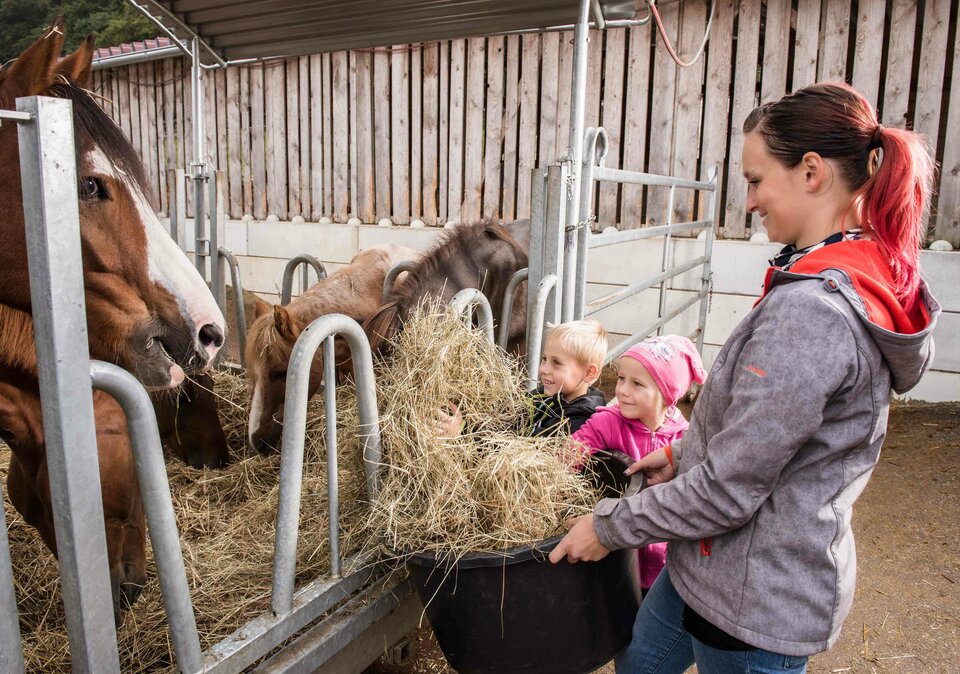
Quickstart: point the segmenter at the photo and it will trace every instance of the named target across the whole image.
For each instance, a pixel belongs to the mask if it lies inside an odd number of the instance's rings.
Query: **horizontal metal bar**
[[[183,56],[185,52],[178,46],[173,45],[135,52],[115,55],[92,59],[92,67],[94,71],[154,61],[174,57]]]
[[[4,109],[0,109],[0,121],[5,120],[12,121],[18,123],[25,123],[33,121],[34,117],[31,113],[27,112]]]
[[[681,313],[706,297],[707,292],[700,290],[695,296],[655,322],[640,331],[634,333],[611,350],[607,355],[604,361],[604,366],[621,355],[629,348],[672,320]]]
[[[604,167],[594,167],[594,181],[613,182],[624,184],[633,184],[651,186],[675,187],[713,192],[716,188],[715,183],[685,179],[668,176]]]
[[[669,234],[672,235],[704,228],[712,226],[713,220],[699,220],[694,221],[640,228],[596,235],[591,235],[588,240],[588,248],[591,249],[662,236]]]
[[[702,256],[691,261],[669,269],[654,276],[603,296],[588,303],[586,315],[591,315],[631,297],[653,286],[677,276],[705,263],[710,259],[706,256]]]
[[[292,610],[281,617],[269,610],[253,619],[207,651],[204,660],[204,674],[231,674],[241,671],[264,656],[285,640],[311,623],[333,606],[337,605],[367,583],[373,575],[373,567],[368,565],[370,556],[358,555],[345,561],[347,568],[360,568],[360,570],[343,578],[322,578],[312,582],[297,592],[294,597]]]
[[[377,622],[384,618],[404,601],[414,594],[411,582],[407,580],[394,587],[381,587],[380,583],[373,584],[302,635],[253,671],[259,673],[310,674],[322,666]],[[371,661],[380,653],[370,653]]]

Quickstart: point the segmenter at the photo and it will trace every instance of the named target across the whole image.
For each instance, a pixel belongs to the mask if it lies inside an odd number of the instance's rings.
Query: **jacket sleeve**
[[[597,450],[605,449],[607,445],[604,439],[601,426],[598,422],[597,413],[588,418],[579,429],[571,435],[572,440],[581,444],[588,448],[591,455]]]
[[[799,283],[779,288],[766,298],[751,332],[732,338],[747,340],[735,362],[723,362],[715,372],[734,367],[728,398],[713,403],[726,405],[719,428],[707,439],[705,460],[689,467],[689,455],[680,462],[681,474],[669,482],[653,486],[630,498],[602,500],[595,509],[595,526],[601,542],[609,549],[641,546],[658,541],[702,539],[736,529],[748,522],[776,487],[782,470],[821,425],[828,401],[857,377],[857,347],[846,317],[826,300],[799,288]]]

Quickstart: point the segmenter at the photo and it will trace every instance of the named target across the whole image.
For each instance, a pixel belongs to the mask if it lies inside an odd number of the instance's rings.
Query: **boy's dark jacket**
[[[584,395],[568,402],[559,393],[554,396],[545,396],[542,385],[531,393],[531,411],[527,418],[523,420],[522,431],[532,437],[555,435],[562,432],[569,434],[576,432],[599,407],[605,405],[604,395],[599,389],[591,387]]]

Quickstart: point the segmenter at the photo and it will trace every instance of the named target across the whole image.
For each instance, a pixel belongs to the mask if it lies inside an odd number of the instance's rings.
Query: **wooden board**
[[[287,188],[286,184],[287,156],[285,90],[285,76],[286,64],[282,61],[268,63],[264,67],[265,127],[265,139],[267,163],[267,213],[276,215],[283,220],[287,219]]]
[[[310,57],[302,56],[297,59],[298,65],[298,78],[297,113],[299,117],[299,181],[300,191],[299,195],[300,215],[306,220],[312,220],[312,205],[313,183],[311,175],[312,165],[311,138],[311,123],[312,111],[310,103]],[[319,190],[315,193],[320,194]]]
[[[350,158],[349,145],[349,93],[348,56],[346,52],[337,52],[331,55],[332,71],[332,82],[333,164],[333,190],[332,217],[338,222],[346,222],[349,208],[349,162]]]
[[[501,217],[509,222],[517,218],[518,144],[519,116],[520,108],[520,56],[521,42],[519,36],[513,35],[506,38],[505,94],[503,116],[503,163],[501,209]]]
[[[240,140],[240,172],[242,191],[242,202],[241,217],[247,215],[253,216],[253,184],[252,149],[251,136],[252,130],[250,109],[249,105],[252,101],[250,85],[250,67],[245,67],[238,68],[240,99],[244,104],[239,106]]]
[[[410,53],[408,44],[394,48],[391,58],[390,94],[389,98],[391,114],[391,138],[390,143],[392,178],[392,202],[391,217],[396,224],[407,224],[410,220],[410,165],[411,161],[410,126]]]
[[[440,42],[439,61],[439,78],[438,93],[439,97],[438,152],[438,223],[448,220],[448,164],[450,99],[449,95],[450,87],[450,45],[449,41]]]
[[[767,3],[765,32],[763,54],[760,104],[764,104],[779,99],[786,91],[788,59],[789,51],[783,47],[789,44],[790,33],[791,8],[789,3],[773,1]],[[882,36],[882,12],[881,14],[881,38]]]
[[[504,65],[506,37],[490,37],[487,42],[485,91],[486,95],[486,127],[483,162],[483,188],[482,197],[483,203],[482,214],[484,218],[501,218],[501,198],[503,191],[501,182],[503,162],[504,121]]]
[[[267,169],[266,150],[266,123],[264,78],[266,65],[252,65],[249,72],[251,99],[251,156],[252,178],[252,214],[256,219],[261,220],[267,216],[267,192],[266,173]]]
[[[531,170],[537,166],[537,146],[535,142],[539,117],[539,101],[540,35],[522,35],[522,64],[520,84],[519,140],[519,152],[517,181],[516,218],[528,218],[530,213]]]
[[[796,34],[794,46],[794,64],[792,80],[792,90],[796,90],[817,81],[817,70],[821,17],[821,0],[798,0],[796,15]]]
[[[677,88],[673,148],[673,164],[670,173],[675,176],[690,179],[697,178],[697,165],[700,153],[701,123],[703,108],[703,90],[706,53],[699,60],[687,68],[681,68],[677,75]],[[682,17],[679,54],[682,60],[689,61],[700,45],[706,25],[708,6],[708,0],[691,0],[682,6]],[[698,194],[691,190],[675,190],[672,222],[692,221]],[[785,80],[786,64],[784,58],[783,76]]]
[[[486,59],[485,38],[469,38],[466,44],[466,87],[465,94],[464,161],[463,170],[464,182],[461,218],[461,222],[476,222],[480,220],[484,173],[484,120]]]
[[[634,171],[643,171],[645,167],[646,143],[646,131],[649,104],[650,50],[651,31],[649,26],[629,27],[629,33],[625,108],[622,168]],[[635,185],[623,185],[621,192],[620,222],[624,228],[634,228],[642,225],[643,202],[643,189]]]
[[[601,124],[607,132],[609,140],[605,165],[612,167],[621,166],[624,86],[624,72],[627,67],[626,52],[627,29],[609,29],[606,33],[606,58],[603,77],[604,85]],[[620,185],[613,183],[602,183],[598,191],[598,204],[595,214],[601,227],[617,224],[620,220],[619,213]],[[602,39],[602,34],[598,33],[594,39]],[[594,157],[584,157],[589,161],[593,161]]]
[[[946,112],[947,125],[945,129],[941,178],[934,234],[934,238],[949,241],[955,249],[960,248],[960,86],[952,86]],[[955,80],[960,72],[960,49],[954,48],[952,70]]]
[[[822,44],[818,70],[818,81],[845,81],[850,24],[850,17],[851,5],[850,0],[824,0],[824,5],[821,29]]]
[[[701,140],[701,165],[699,179],[707,180],[713,167],[719,167],[718,188],[722,190],[726,166],[726,144],[730,127],[728,116],[730,105],[729,93],[732,74],[732,62],[733,44],[731,39],[721,37],[709,41],[707,49],[708,62],[704,100],[703,134]],[[736,9],[736,0],[718,0],[712,30],[715,36],[731,36]],[[701,193],[697,218],[706,218],[707,197]],[[710,214],[719,218],[723,216],[722,199],[718,196],[716,213]]]
[[[323,84],[322,82],[323,108],[323,132],[324,136],[323,151],[323,208],[321,214],[333,218],[335,209],[334,204],[334,150],[335,146],[333,120],[333,77],[332,58],[331,54],[322,54],[321,59]]]
[[[309,141],[310,183],[310,215],[305,217],[315,222],[325,214],[324,205],[324,151],[329,142],[328,131],[324,126],[325,101],[323,59],[321,55],[310,55],[309,60],[309,105],[310,120]]]
[[[421,217],[426,223],[432,225],[436,223],[438,216],[439,169],[438,156],[439,130],[439,111],[440,107],[439,94],[439,67],[440,45],[433,42],[424,48],[422,56],[423,97],[422,118],[422,177],[421,181],[422,203]]]
[[[415,45],[410,54],[410,155],[409,159],[410,177],[408,186],[410,203],[410,219],[422,219],[423,208],[422,177],[423,89],[422,69],[423,45]]]
[[[389,217],[390,203],[390,163],[389,54],[381,51],[373,54],[366,52],[358,53],[356,73],[357,93],[357,128],[356,132],[357,154],[356,170],[358,197],[358,210],[355,214],[365,223],[375,223],[379,217]]]
[[[657,33],[653,77],[652,107],[650,121],[650,141],[648,171],[655,174],[668,175],[672,172],[673,143],[674,137],[673,130],[677,105],[677,75],[678,67],[668,53],[659,35]],[[667,222],[668,214],[669,188],[652,187],[648,189],[645,224],[656,225]],[[666,32],[676,49],[679,45],[680,3],[674,3],[661,8],[660,13]]]
[[[911,75],[914,53],[914,38],[917,15],[917,0],[893,0],[892,5],[891,24],[899,28],[890,32],[886,62],[886,73],[882,109],[882,122],[886,125],[905,128],[908,120]]]
[[[301,168],[300,163],[301,157],[300,114],[298,101],[299,91],[299,58],[291,58],[286,60],[285,73],[285,84],[286,138],[285,149],[287,156],[286,170],[284,174],[287,192],[288,218],[303,214],[301,202]]]
[[[464,108],[466,92],[466,40],[455,40],[450,42],[449,125],[449,134],[447,158],[447,219],[463,222],[462,206],[463,202],[464,152]]]
[[[886,7],[886,0],[859,0],[857,23],[856,43],[853,59],[852,85],[859,91],[876,107],[879,101],[880,72],[882,63],[884,22]],[[897,26],[895,31],[902,31],[903,27]]]
[[[562,150],[559,145],[556,133],[557,121],[558,81],[560,46],[560,35],[556,33],[546,33],[541,36],[542,42],[542,48],[540,92],[540,128],[537,166],[544,168],[556,162]]]
[[[242,174],[243,170],[241,142],[241,126],[240,122],[241,108],[240,76],[246,72],[238,68],[233,68],[226,71],[225,91],[226,97],[226,161],[222,167],[227,173],[227,180],[229,188],[229,198],[226,202],[228,214],[235,219],[239,219],[244,214],[243,205]]]

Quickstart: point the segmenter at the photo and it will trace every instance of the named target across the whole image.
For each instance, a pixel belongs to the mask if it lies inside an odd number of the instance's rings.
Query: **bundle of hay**
[[[249,456],[245,450],[248,394],[246,380],[229,374],[216,375],[219,410],[235,462],[221,470],[191,468],[171,457],[166,464],[202,647],[206,649],[269,608],[279,476],[280,456]],[[66,629],[59,587],[59,572],[56,561],[34,531],[6,504],[27,671],[70,671]],[[297,552],[297,583],[313,580],[329,571],[327,488],[322,395],[311,401],[305,452],[300,531]],[[140,599],[125,616],[118,634],[122,672],[172,671],[173,655],[153,556],[148,544],[148,580]],[[364,475],[358,437],[355,395],[351,387],[340,387],[338,398],[338,452],[340,483],[341,554],[358,551],[362,543],[354,533],[364,525],[367,512]],[[8,448],[0,449],[0,478],[5,478]]]
[[[426,551],[456,558],[466,553],[501,551],[518,545],[531,544],[561,532],[568,517],[589,513],[596,501],[596,493],[585,478],[571,468],[581,462],[567,437],[530,438],[520,434],[529,406],[518,364],[484,338],[482,332],[468,328],[452,310],[425,305],[407,320],[394,345],[390,365],[381,369],[378,380],[385,472],[380,494],[370,509],[369,529],[382,531],[386,547],[398,552]],[[450,438],[437,433],[437,414],[451,404],[457,405],[464,418],[462,433]]]

